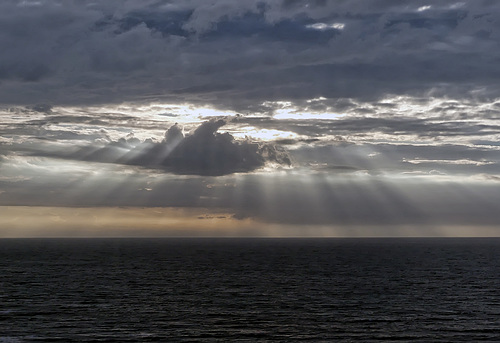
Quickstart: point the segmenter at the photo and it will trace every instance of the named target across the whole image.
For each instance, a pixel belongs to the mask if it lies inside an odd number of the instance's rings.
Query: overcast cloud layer
[[[390,94],[415,96],[442,95],[453,98],[494,98],[498,96],[500,3],[492,1],[442,1],[438,3],[422,1],[249,1],[146,1],[140,0],[114,1],[5,0],[0,5],[0,101],[12,104],[86,104],[158,99],[202,103],[244,111],[258,107],[263,101],[280,100],[297,101],[320,97],[333,98],[376,99]]]
[[[398,225],[426,225],[428,234],[439,234],[433,226],[500,227],[496,204],[500,203],[500,3],[493,1],[404,1],[372,0],[326,1],[140,0],[117,1],[7,0],[0,2],[0,205],[99,207],[112,206],[202,208],[208,217],[220,212],[239,222],[250,218],[260,223],[313,226],[387,226],[383,234],[397,235]]]

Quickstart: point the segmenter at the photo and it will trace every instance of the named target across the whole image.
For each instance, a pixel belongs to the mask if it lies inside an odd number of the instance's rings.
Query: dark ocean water
[[[264,341],[361,342],[382,341],[500,341],[500,240],[494,239],[18,239],[0,240],[0,342],[145,341],[240,341],[253,342]]]

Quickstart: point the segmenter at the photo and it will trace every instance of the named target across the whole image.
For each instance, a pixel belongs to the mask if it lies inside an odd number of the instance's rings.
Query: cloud
[[[461,2],[446,0],[435,3],[383,0],[364,1],[284,0],[242,1],[222,0],[109,0],[105,1],[9,0],[0,1],[0,170],[0,204],[104,205],[219,207],[238,218],[253,217],[263,221],[320,225],[351,223],[360,225],[440,222],[496,224],[494,204],[498,203],[500,79],[500,3],[484,0]],[[231,122],[215,119],[201,124],[207,117],[236,116]],[[268,167],[278,167],[279,173],[253,173]],[[289,166],[293,159],[293,171],[280,166]]]
[[[248,172],[263,167],[267,161],[288,166],[292,163],[284,150],[268,144],[259,144],[246,141],[236,141],[230,133],[217,133],[218,129],[227,123],[224,119],[219,119],[206,122],[202,124],[190,135],[183,137],[177,125],[172,126],[167,132],[163,143],[154,145],[136,158],[131,159],[126,163],[144,165],[149,166],[146,156],[152,156],[152,152],[162,147],[166,156],[157,163],[153,162],[153,166],[160,166],[178,174],[188,174],[218,176],[239,172]]]
[[[52,106],[49,104],[37,104],[32,107],[33,112],[34,111],[49,114],[50,114],[52,110]]]
[[[186,120],[182,114],[174,118],[164,118],[165,108],[123,106],[102,108],[76,108],[52,107],[50,112],[35,111],[31,108],[14,109],[3,113],[4,122],[0,126],[0,153],[54,157],[83,161],[125,164],[150,168],[180,174],[207,175],[223,175],[240,172],[249,172],[269,165],[288,166],[293,159],[293,166],[299,173],[322,172],[352,174],[364,171],[373,174],[398,174],[411,172],[426,175],[434,169],[445,175],[469,176],[490,173],[495,174],[500,162],[498,143],[499,126],[495,118],[496,103],[479,105],[454,101],[432,100],[416,103],[390,99],[375,103],[361,103],[353,101],[329,101],[321,98],[305,102],[304,106],[323,104],[327,111],[334,111],[337,105],[347,113],[325,121],[315,118],[297,119],[279,119],[275,117],[235,116],[224,128],[226,133],[218,133],[224,121],[211,120],[195,130],[200,120],[196,115],[196,108],[187,109],[193,115]],[[167,132],[159,130],[166,125],[165,120],[178,120],[183,124],[172,125]],[[246,135],[274,140],[267,144],[248,138],[240,139]],[[370,108],[370,114],[355,112],[363,108]],[[273,136],[274,131],[294,134]],[[192,131],[185,138],[184,131]],[[279,104],[268,104],[269,109]],[[451,163],[456,160],[469,163]],[[300,108],[292,109],[300,114]],[[481,120],[477,117],[490,115]],[[264,134],[254,136],[251,132]]]
[[[329,99],[348,98],[373,101],[394,94],[413,96],[444,95],[454,99],[498,97],[499,55],[498,41],[500,5],[486,1],[467,2],[461,7],[450,0],[421,10],[424,5],[378,0],[367,4],[361,1],[316,1],[296,2],[270,0],[261,2],[217,0],[209,3],[201,0],[179,1],[96,1],[62,2],[51,0],[41,0],[31,7],[16,1],[5,1],[0,4],[0,102],[31,106],[39,103],[62,104],[78,104],[117,103],[147,99],[176,103],[201,103],[248,113],[266,101],[284,100],[298,102],[320,97]]]
[[[291,166],[291,161],[287,152],[282,148],[270,144],[256,143],[246,140],[238,141],[230,134],[217,132],[219,128],[226,124],[226,120],[221,119],[204,122],[191,133],[185,136],[178,124],[173,125],[166,131],[164,140],[158,143],[151,140],[141,141],[132,135],[112,142],[104,146],[88,145],[69,152],[65,151],[55,151],[43,152],[42,155],[69,159],[88,161],[125,164],[165,170],[176,174],[214,176],[250,172],[263,167],[267,164],[274,164],[282,166]],[[39,153],[35,151],[35,155]]]
[[[369,135],[384,134],[391,136],[393,140],[398,140],[398,135],[413,135],[420,138],[433,139],[443,139],[460,137],[464,138],[471,137],[478,138],[488,136],[495,136],[500,130],[500,126],[494,121],[487,122],[478,120],[454,120],[444,117],[425,118],[426,115],[401,117],[380,113],[376,116],[346,116],[333,120],[325,120],[308,118],[313,120],[277,119],[270,117],[237,117],[235,121],[242,124],[249,124],[258,128],[279,129],[313,137],[319,137],[343,135],[369,137]]]

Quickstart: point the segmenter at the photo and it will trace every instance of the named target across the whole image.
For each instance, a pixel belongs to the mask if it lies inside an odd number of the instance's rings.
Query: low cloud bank
[[[231,134],[217,132],[219,128],[226,124],[226,120],[221,119],[204,122],[190,134],[184,135],[181,128],[176,124],[172,126],[166,131],[164,140],[159,143],[148,140],[142,142],[134,137],[124,138],[110,143],[102,147],[87,146],[69,154],[54,156],[72,159],[132,165],[150,168],[161,169],[178,174],[191,175],[218,176],[241,172],[250,172],[263,167],[267,164],[272,164],[282,166],[291,166],[291,161],[289,155],[283,148],[269,144],[252,142],[248,140],[237,141]]]

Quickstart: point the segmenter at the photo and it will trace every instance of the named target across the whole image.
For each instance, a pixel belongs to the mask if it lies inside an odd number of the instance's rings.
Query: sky
[[[75,237],[228,236],[298,237],[500,236],[500,2],[490,0],[451,1],[351,0],[269,0],[265,1],[203,0],[3,0],[0,9],[0,237]]]

